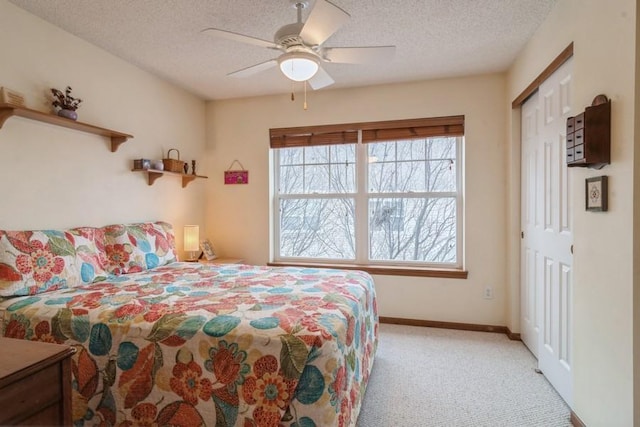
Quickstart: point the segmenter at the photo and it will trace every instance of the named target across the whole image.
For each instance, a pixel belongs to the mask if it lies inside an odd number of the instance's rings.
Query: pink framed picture
[[[224,184],[248,184],[248,170],[228,170],[224,172]]]

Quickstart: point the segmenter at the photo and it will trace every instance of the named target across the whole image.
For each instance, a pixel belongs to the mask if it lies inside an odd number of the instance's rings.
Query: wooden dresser
[[[69,346],[16,339],[0,338],[0,409],[0,425],[72,425],[71,398],[71,357],[75,350]]]

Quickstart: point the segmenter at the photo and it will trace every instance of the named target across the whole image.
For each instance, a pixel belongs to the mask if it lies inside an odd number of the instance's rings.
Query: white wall
[[[196,180],[183,190],[179,178],[165,176],[149,187],[143,174],[130,172],[135,158],[162,158],[169,148],[178,148],[183,158],[203,160],[205,140],[205,102],[53,26],[5,1],[0,0],[0,23],[4,36],[0,38],[0,85],[25,94],[28,108],[50,112],[49,87],[63,89],[70,84],[74,95],[84,100],[78,111],[80,121],[134,135],[113,154],[107,138],[26,119],[13,117],[8,119],[0,131],[0,229],[25,229],[56,228],[86,225],[98,226],[111,223],[162,219],[174,224],[180,250],[183,224],[187,223],[204,224],[204,206],[202,201],[207,180]]]
[[[247,262],[263,264],[269,260],[269,128],[455,115],[465,115],[465,231],[467,280],[379,276],[375,277],[381,315],[404,318],[497,325],[505,325],[505,133],[505,75],[488,75],[475,77],[340,90],[324,90],[308,93],[308,111],[303,111],[300,92],[295,103],[287,95],[216,101],[208,103],[207,159],[213,180],[207,195],[207,224],[212,242],[223,255],[244,257]],[[249,172],[249,185],[223,185],[223,172],[236,158]],[[488,285],[495,287],[494,300],[483,300],[483,288]]]
[[[638,202],[634,200],[634,163],[635,111],[636,2],[632,0],[601,1],[597,0],[560,0],[519,56],[508,75],[507,104],[511,102],[570,42],[574,42],[574,88],[572,111],[583,111],[600,92],[612,99],[612,164],[601,170],[572,168],[570,172],[574,214],[573,339],[574,411],[587,426],[632,426],[634,418],[634,360],[633,345],[638,336],[633,327],[634,315],[640,308],[634,305],[634,211]],[[584,211],[584,178],[599,175],[609,175],[609,212],[597,213]],[[508,134],[513,136],[509,158],[512,163],[519,162],[517,120],[509,123]],[[520,197],[512,190],[510,223],[520,221],[514,215]],[[511,294],[517,294],[517,276],[509,274]],[[510,167],[510,180],[516,182],[518,167]],[[512,271],[517,268],[517,258],[511,260]]]

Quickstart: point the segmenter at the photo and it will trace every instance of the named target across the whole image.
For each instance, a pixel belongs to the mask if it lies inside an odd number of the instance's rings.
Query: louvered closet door
[[[572,255],[572,207],[570,201],[570,174],[565,162],[566,119],[571,115],[572,71],[572,60],[570,59],[540,86],[538,91],[522,105],[521,214],[521,223],[523,234],[521,249],[521,332],[524,342],[538,359],[539,368],[569,405],[572,401],[571,343]]]

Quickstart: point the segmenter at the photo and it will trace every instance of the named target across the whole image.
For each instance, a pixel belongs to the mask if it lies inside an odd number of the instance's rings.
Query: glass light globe
[[[303,52],[295,52],[293,53],[288,53],[281,56],[279,60],[279,66],[284,75],[288,78],[295,81],[306,81],[313,77],[317,72],[319,68],[318,60],[314,55]]]

